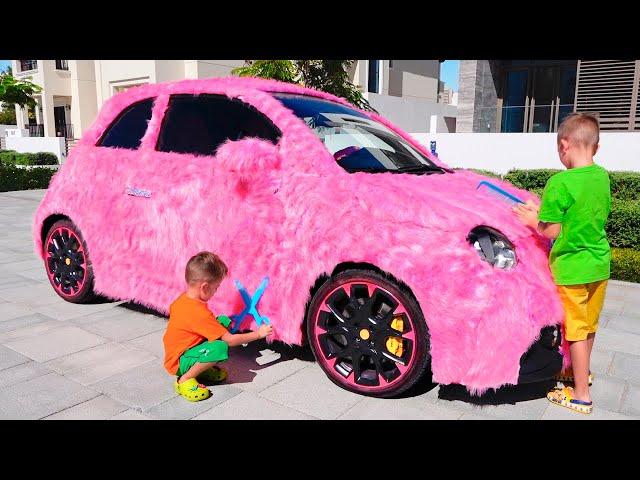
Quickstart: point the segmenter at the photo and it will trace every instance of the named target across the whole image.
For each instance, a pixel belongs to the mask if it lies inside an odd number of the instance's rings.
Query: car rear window
[[[254,107],[239,100],[221,95],[203,94],[197,95],[172,95],[163,122],[157,145],[157,150],[166,152],[185,153],[200,155],[213,155],[219,146],[228,140],[238,140],[249,137],[264,139],[276,144],[281,136],[280,130],[263,114]]]
[[[97,146],[117,148],[134,149],[139,148],[142,139],[146,131],[148,123],[151,120],[154,98],[151,98],[135,103],[123,110],[120,114],[105,131],[101,139],[98,141]]]

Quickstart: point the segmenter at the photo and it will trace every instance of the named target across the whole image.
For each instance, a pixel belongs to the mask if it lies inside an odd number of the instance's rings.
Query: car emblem
[[[140,197],[149,198],[151,197],[151,191],[140,189],[133,187],[126,187],[125,192],[128,195]]]

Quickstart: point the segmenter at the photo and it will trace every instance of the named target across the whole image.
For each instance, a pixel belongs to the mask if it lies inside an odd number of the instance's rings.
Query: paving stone
[[[17,286],[9,287],[5,285],[0,287],[0,298],[8,301],[24,303],[28,306],[34,307],[59,302],[65,302],[54,291],[50,284],[46,284],[38,282],[34,282],[28,289],[23,286]]]
[[[3,322],[12,319],[29,315],[37,312],[34,309],[25,305],[11,302],[7,302],[0,305],[0,329]]]
[[[13,340],[40,335],[52,329],[58,328],[64,325],[63,323],[41,314],[37,313],[29,315],[23,316],[0,322],[0,343],[5,343]]]
[[[3,341],[4,344],[12,349],[37,361],[43,362],[89,348],[106,342],[105,339],[97,335],[85,331],[75,326],[61,326],[61,327],[49,329],[44,335],[32,335],[8,341]]]
[[[605,350],[600,350],[598,347],[598,340],[596,339],[591,355],[590,368],[596,378],[600,375],[605,375],[609,373],[609,369],[613,360],[614,352]]]
[[[632,416],[636,418],[640,419],[640,384],[628,384],[627,389],[623,397],[623,401],[621,409],[621,413]]]
[[[208,399],[197,402],[190,402],[180,396],[175,396],[164,402],[149,409],[144,411],[145,414],[156,419],[175,419],[184,420],[193,418],[217,405],[235,397],[243,391],[235,386],[225,384],[210,386],[211,395]]]
[[[120,402],[140,411],[149,409],[177,395],[173,387],[174,378],[165,371],[161,362],[150,362],[143,365],[112,376],[95,384],[91,388],[95,389]]]
[[[465,412],[440,402],[418,401],[414,398],[390,399],[384,399],[365,397],[337,418],[342,419],[393,420],[452,420],[459,419]]]
[[[640,384],[640,356],[636,355],[633,355],[617,352],[614,357],[610,372],[609,373],[613,376],[623,380],[629,381],[633,383]]]
[[[151,418],[133,409],[129,409],[110,418],[110,420],[151,420]]]
[[[532,420],[539,419],[544,412],[548,404],[547,398],[540,398],[532,400],[520,401],[514,404],[508,403],[497,405],[479,405],[455,400],[451,401],[447,400],[439,400],[438,405],[451,405],[451,408],[455,408],[470,413],[477,415],[486,416],[497,419],[520,420]]]
[[[42,265],[35,269],[24,270],[20,270],[17,275],[30,280],[34,280],[38,282],[46,282],[47,285],[50,285],[48,277],[44,266]]]
[[[625,332],[608,328],[600,328],[596,336],[595,345],[598,345],[598,348],[603,350],[618,351],[635,355],[640,355],[640,335],[634,334],[629,332]]]
[[[607,325],[607,328],[624,331],[630,332],[638,335],[640,339],[640,315],[636,316],[632,316],[629,314],[622,313],[621,315],[616,316],[611,319]]]
[[[90,385],[115,375],[140,366],[151,361],[158,361],[154,356],[143,350],[131,346],[114,343],[106,343],[49,361],[46,366],[84,385]]]
[[[121,311],[108,318],[89,323],[83,323],[83,328],[89,331],[114,341],[124,341],[139,337],[155,331],[165,330],[167,321],[163,318],[148,314],[143,314],[136,312],[130,312],[123,308]]]
[[[318,365],[312,365],[298,371],[274,385],[260,392],[261,396],[280,404],[287,406],[306,414],[323,419],[335,419],[362,399],[362,396],[346,391],[331,382]]]
[[[164,349],[163,340],[164,330],[159,330],[127,341],[124,343],[134,346],[150,353],[160,359],[164,359]]]
[[[258,393],[250,391],[240,391],[242,392],[230,399],[223,402],[199,415],[193,418],[196,420],[302,420],[317,419],[310,416],[279,404],[262,397]]]
[[[480,414],[471,412],[467,412],[462,415],[458,420],[495,420],[499,420],[498,418],[487,416]]]
[[[597,407],[616,412],[620,410],[622,397],[625,387],[625,382],[622,380],[608,376],[601,376],[594,377],[593,385],[590,388],[591,397],[594,405],[594,409]]]
[[[21,364],[4,370],[0,370],[0,389],[25,381],[31,380],[31,379],[53,373],[52,370],[37,362],[30,361],[27,363]]]
[[[97,396],[97,393],[55,373],[46,375],[18,383],[0,390],[0,419],[39,419],[88,400]]]
[[[104,395],[101,395],[94,398],[51,415],[44,418],[46,420],[101,420],[108,419],[128,409],[127,407]]]
[[[99,312],[109,312],[113,311],[114,315],[120,310],[116,308],[120,302],[109,302],[93,304],[76,304],[64,301],[42,306],[35,307],[35,310],[54,319],[64,321],[87,316]],[[79,323],[83,322],[75,322]]]
[[[30,359],[20,354],[9,348],[0,345],[0,370],[2,370],[18,365],[29,362]]]
[[[591,414],[588,415],[582,414],[560,406],[550,404],[540,419],[545,420],[628,420],[634,417],[611,411],[601,407],[595,406]]]

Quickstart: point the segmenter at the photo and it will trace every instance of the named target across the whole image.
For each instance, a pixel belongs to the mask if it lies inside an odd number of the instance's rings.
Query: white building
[[[116,93],[136,85],[192,78],[204,78],[230,75],[234,68],[244,65],[245,60],[12,60],[12,66],[15,78],[30,80],[41,87],[43,91],[34,97],[37,103],[34,113],[16,106],[17,127],[29,129],[29,136],[64,137],[72,141],[80,136],[90,125],[104,101]],[[369,102],[381,114],[408,131],[431,131],[446,132],[455,131],[455,108],[437,103],[440,62],[436,60],[409,61],[405,60],[357,60],[349,73],[351,80],[362,89]]]

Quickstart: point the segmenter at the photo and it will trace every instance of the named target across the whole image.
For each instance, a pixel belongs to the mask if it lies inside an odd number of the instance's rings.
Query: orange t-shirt
[[[170,305],[170,313],[168,325],[163,338],[165,353],[164,367],[171,374],[175,375],[178,370],[180,356],[187,350],[207,340],[212,341],[219,339],[228,331],[223,325],[219,323],[215,316],[209,309],[206,303],[189,297],[184,293]]]

